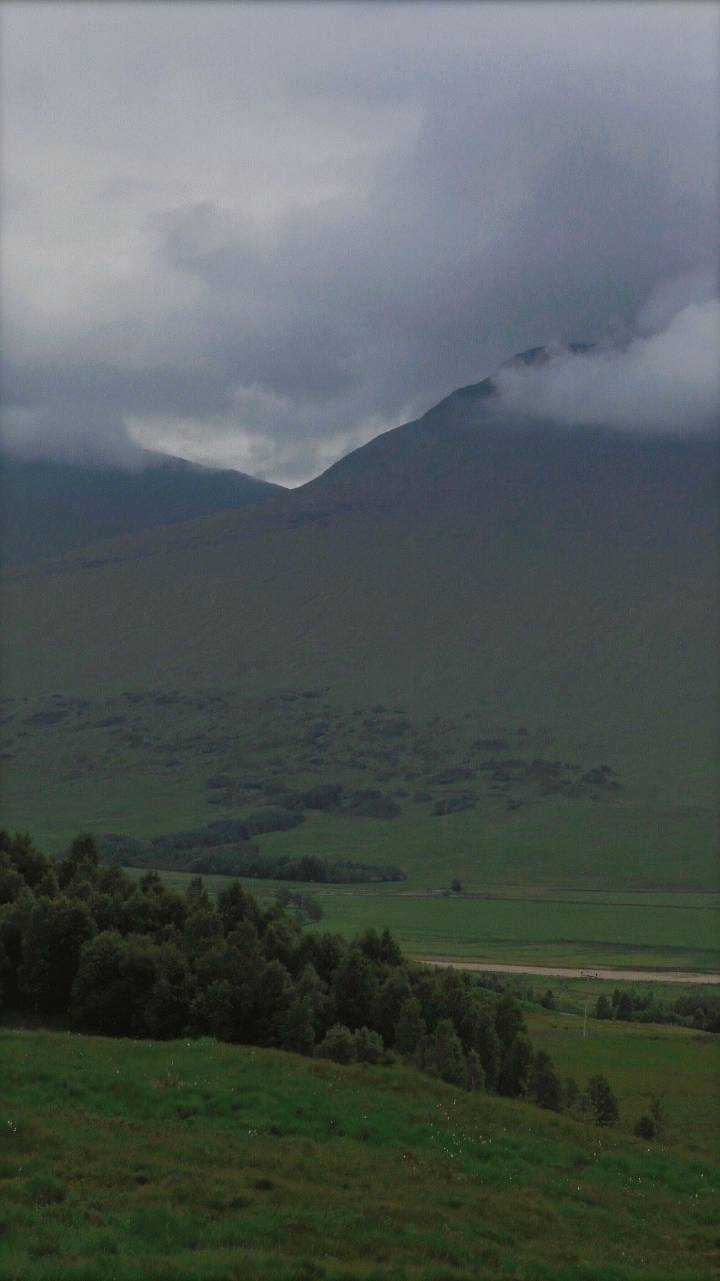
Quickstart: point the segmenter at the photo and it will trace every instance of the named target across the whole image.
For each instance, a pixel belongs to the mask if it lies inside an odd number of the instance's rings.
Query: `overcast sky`
[[[2,244],[5,429],[7,445],[33,453],[127,460],[133,441],[295,485],[375,433],[420,414],[457,386],[479,381],[519,349],[572,339],[644,340],[661,330],[688,340],[688,314],[707,336],[716,260],[719,8],[711,3],[351,4],[14,4],[2,5],[4,224]]]

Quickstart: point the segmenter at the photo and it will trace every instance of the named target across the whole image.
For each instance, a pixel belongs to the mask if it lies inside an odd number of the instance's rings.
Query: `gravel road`
[[[413,960],[426,964],[456,968],[468,971],[505,973],[547,977],[558,977],[579,979],[586,978],[614,981],[674,983],[705,985],[714,984],[720,985],[720,974],[625,969],[585,968],[580,969],[558,966],[536,966],[482,962],[457,957],[415,956]]]

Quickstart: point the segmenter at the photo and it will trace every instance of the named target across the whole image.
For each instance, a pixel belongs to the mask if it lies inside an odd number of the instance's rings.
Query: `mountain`
[[[0,554],[5,564],[15,565],[60,555],[70,549],[151,527],[203,517],[223,509],[234,509],[260,502],[281,491],[279,487],[235,471],[204,468],[177,458],[142,450],[140,465],[130,470],[108,465],[91,466],[51,460],[23,461],[0,455]]]
[[[713,814],[717,793],[717,442],[572,428],[508,417],[491,378],[456,392],[417,421],[378,437],[308,484],[255,507],[126,537],[6,576],[4,609],[5,723],[0,729],[6,769],[6,818],[58,835],[82,824],[146,835],[240,813],[285,791],[338,781],[348,791],[378,791],[400,811],[392,821],[362,823],[321,815],[269,842],[273,849],[333,849],[434,875],[438,868],[462,866],[475,877],[586,885],[705,886],[716,884]]]

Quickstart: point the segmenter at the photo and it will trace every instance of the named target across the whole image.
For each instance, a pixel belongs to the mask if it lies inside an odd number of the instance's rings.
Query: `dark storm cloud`
[[[516,350],[567,339],[631,338],[637,325],[687,341],[668,321],[687,304],[707,302],[706,276],[715,256],[717,84],[715,61],[716,9],[706,5],[135,5],[5,6],[6,120],[6,255],[13,258],[5,295],[7,439],[14,448],[127,457],[133,440],[297,483],[378,431],[422,411],[458,385],[481,379]]]

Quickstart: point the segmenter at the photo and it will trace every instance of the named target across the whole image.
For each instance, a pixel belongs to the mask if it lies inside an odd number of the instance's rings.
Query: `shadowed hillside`
[[[6,564],[20,564],[59,555],[75,547],[153,527],[207,516],[219,510],[239,508],[262,501],[281,491],[279,487],[235,471],[211,469],[194,465],[182,459],[142,451],[139,455],[141,465],[131,469],[109,466],[90,466],[50,460],[21,461],[0,455],[0,555]]]

